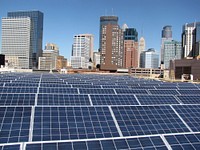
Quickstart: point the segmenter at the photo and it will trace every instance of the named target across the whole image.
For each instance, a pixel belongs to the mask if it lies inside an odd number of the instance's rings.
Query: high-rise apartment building
[[[165,63],[164,62],[164,52],[165,54],[164,48],[164,44],[165,42],[169,42],[172,41],[172,26],[168,25],[166,26],[164,26],[162,31],[161,46],[161,64]]]
[[[5,58],[8,63],[9,66],[12,67],[20,69],[27,69],[32,67],[31,38],[30,39],[31,29],[31,19],[28,17],[22,17],[18,18],[2,18],[2,54],[5,54]]]
[[[123,67],[123,32],[119,25],[118,24],[118,17],[116,16],[101,16],[100,19],[100,43],[100,48],[99,48],[101,56],[100,55],[100,60],[101,64],[100,65],[100,69],[105,70],[116,70]]]
[[[170,61],[170,60],[181,59],[182,48],[181,47],[181,42],[176,41],[172,40],[173,41],[166,41],[164,44],[164,53],[165,51],[164,56],[164,60],[163,58],[164,64],[164,69],[169,69]]]
[[[92,34],[79,34],[74,36],[74,40],[73,44],[72,49],[71,64],[72,68],[88,68],[89,64],[89,60],[92,59],[93,59],[93,50],[94,38]]]
[[[196,22],[192,23],[186,24],[183,26],[182,37],[182,58],[188,58],[189,56],[189,58],[193,57],[191,58],[197,57],[200,53],[200,49],[199,45],[200,41],[200,22]]]
[[[150,48],[152,49],[148,49],[147,51],[143,51],[140,56],[141,64],[140,63],[141,68],[158,68],[159,62],[159,56],[154,49]]]
[[[14,12],[8,12],[7,16],[9,17],[16,18],[25,17],[29,17],[31,21],[31,28],[30,41],[31,45],[30,50],[32,54],[31,53],[30,57],[32,60],[32,65],[31,63],[30,68],[37,68],[38,59],[42,56],[42,49],[43,31],[43,13],[39,11],[18,11]]]
[[[138,33],[135,28],[126,28],[124,32],[124,59],[123,59],[124,61],[123,66],[124,64],[124,68],[130,68],[134,67],[134,68],[138,67]]]

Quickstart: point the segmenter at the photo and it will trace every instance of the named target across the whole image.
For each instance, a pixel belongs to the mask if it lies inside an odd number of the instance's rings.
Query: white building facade
[[[93,48],[94,38],[92,34],[79,34],[74,36],[74,41],[72,46],[72,50],[71,63],[72,68],[88,68],[89,64],[90,57],[92,60],[93,58]]]
[[[29,17],[22,17],[20,18],[2,18],[2,54],[5,54],[5,59],[8,63],[9,67],[11,67],[19,69],[26,69],[31,68],[32,64],[32,48],[30,43],[31,25],[31,21]]]

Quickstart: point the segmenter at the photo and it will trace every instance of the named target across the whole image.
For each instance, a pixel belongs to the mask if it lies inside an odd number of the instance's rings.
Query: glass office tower
[[[32,57],[32,63],[31,68],[37,68],[38,64],[38,60],[42,55],[42,49],[43,31],[43,13],[39,11],[17,11],[15,12],[8,12],[7,16],[10,17],[14,18],[23,17],[29,17],[31,20],[31,33],[30,37],[31,41],[31,46],[30,50],[32,51],[32,56],[29,57]]]

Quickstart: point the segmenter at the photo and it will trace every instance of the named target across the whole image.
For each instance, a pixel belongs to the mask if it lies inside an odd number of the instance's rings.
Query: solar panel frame
[[[188,90],[176,90],[182,95],[200,95],[200,90],[186,89]]]
[[[106,95],[100,95],[96,94],[94,95],[90,95],[90,97],[92,101],[93,105],[139,105],[139,104],[134,95],[126,94],[128,95],[118,95],[120,94],[116,95],[112,94]]]
[[[180,104],[173,95],[136,95],[137,98],[141,104],[142,105],[162,105],[171,104],[169,105],[176,104]]]
[[[198,133],[194,134],[187,134],[171,135],[166,135],[165,137],[167,141],[170,145],[172,149],[187,149],[185,150],[189,149],[187,150],[192,149],[200,149],[200,134]]]
[[[144,90],[140,89],[141,90],[137,89],[138,90],[130,89],[115,89],[116,93],[119,94],[148,94],[147,90],[143,89]]]
[[[123,133],[124,136],[129,136],[148,135],[159,134],[172,133],[189,132],[189,130],[176,114],[170,107],[171,106],[111,106],[122,133]]]
[[[60,88],[61,87],[55,88],[56,87],[52,88],[48,87],[49,88],[44,87],[40,87],[39,89],[39,93],[45,93],[43,94],[48,93],[54,93],[69,94],[78,94],[78,92],[77,88],[62,88],[64,87]]]
[[[199,132],[200,130],[200,125],[199,127],[200,121],[200,105],[173,105],[172,107],[174,108],[181,117],[191,129],[194,132]]]
[[[200,104],[200,96],[198,95],[176,95],[176,96],[182,103],[187,104]]]
[[[150,137],[146,136],[148,137],[127,138],[123,138],[103,139],[85,140],[77,141],[73,141],[63,142],[63,141],[48,143],[27,143],[26,146],[26,150],[32,150],[39,149],[43,150],[47,149],[70,150],[77,150],[81,149],[81,150],[85,149],[90,150],[101,150],[99,149],[107,150],[126,149],[135,149],[140,150],[144,149],[167,150],[167,148],[165,144],[160,137],[161,136],[154,136]]]
[[[118,137],[119,135],[112,117],[108,108],[109,107],[36,107],[35,110],[34,124],[33,131],[33,141],[39,141],[58,140],[81,139],[97,138],[114,137]]]
[[[24,142],[28,142],[29,136],[30,121],[31,111],[31,107],[6,107],[0,106],[0,143],[9,143]]]
[[[19,105],[24,106],[34,106],[35,104],[35,100],[36,94],[20,94],[14,93],[16,94],[11,93],[7,94],[3,93],[0,93],[0,106],[8,106],[12,105],[19,106]]]
[[[112,89],[99,89],[101,88],[97,89],[99,88],[93,89],[86,88],[82,89],[84,88],[79,88],[80,95],[81,94],[115,94],[114,90]]]
[[[68,106],[66,105],[71,106],[69,105],[73,106],[82,105],[82,106],[87,105],[91,105],[90,102],[88,95],[84,95],[78,94],[80,95],[64,94],[38,94],[37,103],[38,107],[39,105],[44,106],[59,106],[57,105],[62,106]]]
[[[149,89],[148,92],[149,90],[150,94],[157,94],[161,95],[159,94],[172,95],[179,95],[178,91],[177,93],[178,90],[168,90],[170,89],[166,90],[162,89],[163,90],[159,89],[161,90],[153,90]]]

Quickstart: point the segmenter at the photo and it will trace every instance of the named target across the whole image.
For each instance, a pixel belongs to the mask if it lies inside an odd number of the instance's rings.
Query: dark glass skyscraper
[[[167,42],[172,41],[172,26],[170,25],[166,25],[165,27],[164,25],[162,32],[161,47],[161,65],[163,65],[164,61],[164,52],[165,54],[164,49],[164,43]]]
[[[138,33],[135,28],[127,28],[124,33],[124,40],[135,40],[133,41],[138,42]]]
[[[42,49],[43,31],[43,13],[39,11],[17,11],[15,12],[8,12],[7,16],[10,17],[16,18],[23,17],[29,17],[31,20],[31,44],[31,48],[30,48],[32,52],[29,52],[33,54],[29,56],[32,57],[32,68],[37,68],[38,64],[38,60],[42,55]]]
[[[172,26],[168,25],[166,26],[164,26],[162,32],[162,38],[172,38],[172,29],[171,31]]]

